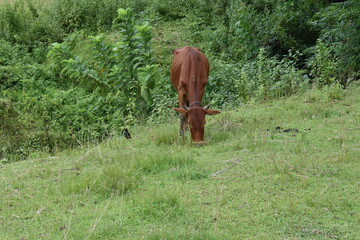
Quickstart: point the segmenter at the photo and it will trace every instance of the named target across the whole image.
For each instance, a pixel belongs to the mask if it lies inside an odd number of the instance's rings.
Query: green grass
[[[133,139],[129,140],[117,137],[95,146],[85,146],[81,149],[66,151],[51,157],[40,153],[34,153],[31,158],[25,161],[0,165],[0,239],[313,239],[360,239],[360,188],[359,184],[360,160],[360,87],[345,91],[330,89],[314,90],[287,99],[244,105],[235,110],[225,111],[218,115],[207,118],[205,145],[201,147],[190,145],[188,136],[184,139],[177,136],[178,119],[169,119],[168,124],[139,126],[130,129]],[[213,177],[208,175],[230,166],[233,167]],[[287,133],[283,129],[293,129]],[[276,130],[279,125],[282,129]]]

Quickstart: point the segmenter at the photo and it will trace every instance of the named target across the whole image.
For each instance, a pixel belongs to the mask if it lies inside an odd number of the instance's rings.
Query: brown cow
[[[190,129],[192,141],[196,143],[204,143],[204,135],[205,115],[214,115],[220,113],[220,111],[208,109],[208,107],[202,107],[201,104],[202,98],[204,94],[205,87],[208,81],[209,65],[207,58],[198,48],[194,48],[187,46],[173,50],[173,62],[171,68],[171,79],[172,83],[178,92],[179,108],[174,108],[174,110],[180,113],[180,135],[184,136],[184,130],[187,123],[190,125]]]

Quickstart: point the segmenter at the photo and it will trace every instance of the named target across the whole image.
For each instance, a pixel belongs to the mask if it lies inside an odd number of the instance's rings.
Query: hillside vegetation
[[[54,152],[104,140],[112,136],[118,136],[124,128],[148,122],[163,122],[176,115],[172,108],[176,106],[176,93],[169,82],[169,67],[171,63],[171,50],[186,45],[199,47],[210,59],[211,71],[204,102],[218,109],[230,109],[254,101],[264,101],[286,97],[313,88],[321,89],[325,87],[344,89],[359,79],[360,47],[359,20],[360,2],[356,0],[340,1],[311,0],[291,1],[245,0],[190,0],[183,1],[149,0],[59,0],[53,1],[31,0],[19,0],[0,3],[0,161],[6,163],[26,159],[33,151]]]
[[[360,235],[360,201],[359,197],[360,145],[360,87],[352,87],[346,90],[329,88],[311,91],[285,99],[269,101],[265,103],[250,103],[230,111],[208,118],[205,138],[207,142],[202,148],[190,145],[187,139],[178,138],[178,119],[174,117],[164,124],[149,124],[133,127],[131,131],[133,137],[130,141],[122,137],[114,137],[98,145],[84,145],[81,149],[68,151],[51,156],[42,153],[34,154],[26,161],[0,165],[0,239],[206,239],[357,239]]]

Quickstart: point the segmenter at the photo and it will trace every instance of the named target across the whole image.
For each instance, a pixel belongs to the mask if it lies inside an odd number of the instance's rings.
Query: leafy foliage
[[[299,70],[295,67],[296,59],[299,55],[297,54],[289,53],[289,57],[280,61],[273,57],[271,58],[266,57],[266,53],[264,49],[261,49],[255,61],[245,64],[241,70],[240,79],[236,82],[236,86],[244,100],[252,97],[263,100],[276,98],[284,96],[290,96],[303,88],[308,86],[307,77],[303,71]]]
[[[102,34],[90,38],[87,56],[72,55],[69,47],[66,42],[62,44],[56,43],[53,44],[48,56],[61,66],[56,67],[61,70],[61,74],[79,83],[90,92],[101,94],[101,98],[114,100],[114,106],[119,115],[124,119],[124,124],[132,124],[140,115],[150,111],[152,102],[151,91],[154,87],[155,83],[155,78],[158,71],[152,55],[150,46],[151,32],[151,27],[146,23],[136,26],[133,12],[129,9],[118,9],[119,16],[114,21],[114,28],[121,33],[120,40],[114,43],[107,42],[104,35]],[[116,96],[116,100],[112,96]]]
[[[259,1],[224,0],[220,1],[213,1],[216,7],[212,8],[213,4],[208,4],[208,1],[197,1],[204,7],[195,12],[190,27],[195,31],[198,42],[217,55],[228,57],[235,61],[248,60],[256,57],[260,48],[266,48],[271,55],[286,55],[290,49],[302,51],[311,46],[314,45],[319,34],[312,26],[310,21],[314,14],[325,4],[321,2],[309,0],[280,2],[276,1],[267,1],[263,0]],[[203,39],[209,40],[204,43]]]
[[[337,58],[335,58],[333,51],[331,51],[329,46],[321,40],[319,40],[317,44],[314,48],[314,56],[309,59],[308,65],[310,69],[310,74],[313,78],[314,83],[318,86],[321,87],[332,84],[336,82],[336,77],[339,77],[339,71],[338,73],[339,66],[339,62]]]
[[[345,86],[349,80],[350,81],[359,78],[360,63],[360,23],[358,19],[360,11],[360,2],[355,0],[351,0],[341,3],[335,3],[331,5],[319,12],[316,19],[313,23],[315,27],[319,28],[321,32],[320,39],[323,40],[318,42],[318,48],[323,48],[325,43],[329,50],[330,58],[335,59],[337,66],[333,66],[336,74],[332,75]]]
[[[12,42],[24,43],[32,47],[37,47],[41,43],[50,43],[64,39],[67,35],[81,29],[87,29],[91,31],[98,31],[99,29],[107,29],[111,28],[113,19],[117,16],[116,10],[125,2],[121,0],[59,0],[55,1],[50,4],[45,1],[23,0],[18,0],[13,3],[2,3],[0,10],[0,37],[8,40]]]
[[[102,139],[116,132],[120,132],[123,127],[134,123],[142,119],[150,113],[153,106],[152,91],[155,85],[155,79],[158,75],[158,66],[154,60],[150,44],[151,36],[151,28],[148,23],[136,26],[135,15],[131,10],[120,9],[118,18],[114,19],[114,29],[120,34],[116,36],[120,40],[113,42],[109,41],[104,34],[90,37],[85,43],[86,55],[74,52],[73,41],[71,37],[63,43],[53,43],[49,51],[47,67],[43,69],[39,68],[32,73],[20,71],[21,75],[9,78],[13,83],[3,76],[3,80],[12,89],[9,101],[14,101],[18,114],[5,115],[8,122],[14,122],[13,128],[26,128],[13,121],[14,118],[30,123],[26,129],[31,132],[26,134],[22,140],[25,149],[40,149],[52,152],[67,146],[75,146],[84,142]],[[15,84],[19,90],[24,88],[24,93],[15,94]],[[20,69],[33,69],[29,63]],[[18,146],[13,144],[7,144],[9,148]],[[5,138],[10,133],[3,133]],[[27,76],[27,81],[21,81]],[[10,150],[4,150],[3,155]],[[9,58],[7,65],[12,62]]]

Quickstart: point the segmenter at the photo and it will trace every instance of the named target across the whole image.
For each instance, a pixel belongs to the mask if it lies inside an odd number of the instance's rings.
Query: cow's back
[[[206,57],[199,49],[188,46],[174,50],[174,55],[173,62],[171,68],[171,79],[174,86],[177,90],[183,89],[188,96],[190,88],[197,88],[201,93],[201,99],[203,94],[202,88],[206,85],[208,77],[209,71],[209,65],[208,61]]]

